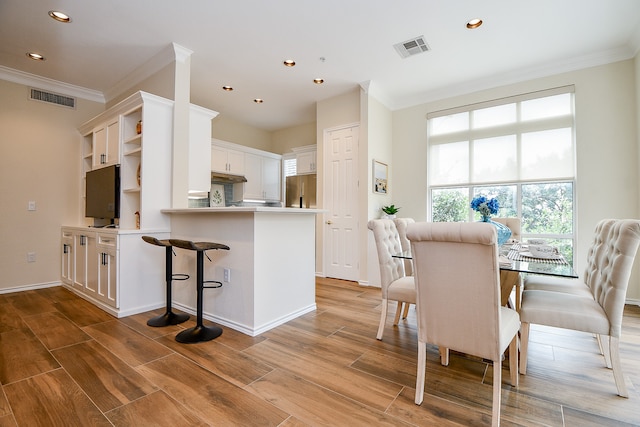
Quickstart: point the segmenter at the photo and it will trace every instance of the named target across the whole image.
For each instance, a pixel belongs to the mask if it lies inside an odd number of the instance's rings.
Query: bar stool
[[[151,236],[142,236],[143,240],[148,243],[165,248],[165,268],[166,290],[166,309],[165,313],[148,320],[146,325],[153,327],[162,327],[170,325],[176,325],[184,322],[191,317],[187,314],[181,314],[173,313],[171,308],[172,302],[172,280],[187,280],[190,276],[186,274],[173,274],[172,269],[172,258],[173,251],[172,246],[169,240],[160,240]]]
[[[230,248],[223,244],[208,242],[196,242],[177,239],[169,239],[172,246],[188,250],[193,250],[197,252],[196,265],[197,305],[197,319],[196,326],[185,330],[176,335],[175,340],[182,343],[194,343],[212,340],[216,338],[222,334],[222,328],[215,326],[207,326],[203,325],[203,288],[218,288],[222,286],[221,282],[212,280],[208,281],[204,281],[204,272],[203,261],[206,250],[229,250]]]

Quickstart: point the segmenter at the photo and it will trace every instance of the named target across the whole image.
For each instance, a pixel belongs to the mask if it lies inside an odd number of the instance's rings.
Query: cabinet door
[[[227,152],[228,172],[232,174],[241,175],[246,174],[245,161],[245,153],[238,151],[232,150],[228,150]]]
[[[116,251],[115,247],[100,245],[97,252],[99,258],[99,262],[97,280],[97,297],[102,301],[118,309],[117,298],[117,272]]]
[[[119,118],[116,118],[107,124],[107,139],[106,156],[107,154],[106,163],[109,164],[116,164],[120,163],[119,161],[120,145],[120,133]]]
[[[72,285],[74,280],[73,274],[74,270],[74,262],[73,239],[73,233],[69,231],[62,231],[62,251],[61,258],[62,262],[61,269],[61,278],[62,282],[67,284]]]
[[[107,160],[107,131],[106,126],[99,128],[95,129],[93,133],[93,169],[101,167],[106,164]]]
[[[245,165],[245,176],[247,181],[244,185],[244,199],[264,200],[262,177],[262,157],[254,154],[246,153],[244,157]]]
[[[265,199],[271,201],[277,201],[281,199],[281,160],[265,157],[262,160],[262,184],[264,196]]]
[[[74,235],[74,247],[75,251],[74,262],[75,269],[74,276],[74,286],[80,288],[89,293],[96,293],[96,287],[97,264],[96,253],[96,240],[95,235],[88,233],[79,233]]]
[[[120,143],[119,130],[119,119],[117,118],[102,126],[95,129],[93,133],[93,169],[119,163],[119,147]]]
[[[296,159],[296,174],[303,174],[316,173],[316,151],[310,151],[297,154]]]
[[[227,173],[227,150],[223,148],[216,146],[212,145],[211,150],[211,170],[216,172]]]

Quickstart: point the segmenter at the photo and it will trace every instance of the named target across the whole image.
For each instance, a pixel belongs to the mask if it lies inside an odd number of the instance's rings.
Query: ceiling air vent
[[[424,39],[424,36],[419,36],[412,39],[399,43],[395,44],[394,47],[400,56],[404,58],[429,51],[430,49]]]
[[[75,98],[53,93],[31,88],[30,93],[30,99],[43,102],[51,103],[70,108],[75,108],[76,99]]]

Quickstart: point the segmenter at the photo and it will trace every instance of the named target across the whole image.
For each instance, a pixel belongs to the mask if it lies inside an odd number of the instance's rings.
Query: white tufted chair
[[[521,241],[521,219],[516,217],[492,217],[491,220],[502,224],[506,226],[511,230],[512,234],[510,239],[514,240]]]
[[[402,250],[404,252],[409,252],[411,248],[410,247],[410,243],[406,235],[406,230],[408,225],[416,222],[413,218],[395,218],[394,220],[400,239]],[[413,268],[412,263],[414,262],[410,259],[405,259],[404,262],[405,273],[408,277],[413,275]],[[407,318],[410,304],[406,303],[408,304],[404,304],[402,318],[405,319]]]
[[[612,368],[618,394],[623,397],[629,397],[621,369],[619,350],[619,340],[627,288],[634,260],[640,241],[640,220],[615,220],[609,219],[598,222],[595,232],[595,239],[588,253],[587,265],[583,279],[563,279],[540,276],[528,276],[525,282],[521,308],[521,350],[520,373],[526,375],[529,330],[531,323],[581,331],[596,334],[607,366]]]
[[[415,285],[413,276],[405,276],[403,260],[391,256],[402,251],[399,235],[393,220],[387,219],[377,219],[368,221],[368,227],[373,233],[376,245],[378,255],[381,283],[382,305],[380,322],[377,334],[377,339],[381,340],[383,335],[388,309],[388,300],[394,300],[398,302],[394,324],[398,323],[403,303],[415,303]]]
[[[492,418],[493,426],[498,426],[500,422],[502,375],[502,354],[509,347],[510,377],[512,386],[518,386],[517,335],[520,325],[517,311],[501,306],[497,236],[495,227],[486,223],[443,222],[439,223],[419,223],[408,225],[407,236],[411,242],[417,293],[416,301],[418,325],[418,364],[415,403],[420,405],[423,401],[426,365],[426,344],[430,343],[494,361],[493,362],[493,405]]]

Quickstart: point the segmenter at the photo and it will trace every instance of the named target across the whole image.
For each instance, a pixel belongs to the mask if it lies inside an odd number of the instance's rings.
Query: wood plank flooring
[[[452,353],[450,366],[440,366],[437,349],[428,347],[425,399],[421,407],[414,404],[417,342],[414,311],[396,327],[392,327],[393,309],[382,342],[375,339],[380,311],[380,289],[360,287],[355,283],[329,279],[317,279],[317,310],[254,338],[227,328],[219,339],[201,344],[179,344],[174,339],[176,333],[195,324],[193,318],[183,325],[160,328],[146,327],[146,319],[163,312],[159,310],[117,320],[61,287],[0,295],[0,426],[387,426],[490,426],[492,397],[492,366],[480,359]],[[640,306],[626,306],[621,343],[622,363],[631,398],[618,398],[612,372],[606,368],[592,335],[532,325],[528,374],[521,377],[518,391],[509,385],[507,369],[502,376],[502,426],[640,426]]]

